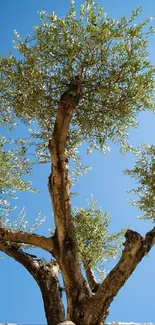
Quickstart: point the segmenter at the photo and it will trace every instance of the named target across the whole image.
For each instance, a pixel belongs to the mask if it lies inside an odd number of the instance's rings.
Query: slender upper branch
[[[119,262],[118,263],[107,276],[103,282],[99,287],[95,295],[91,299],[90,297],[89,306],[85,315],[85,325],[89,324],[94,325],[102,320],[107,311],[110,304],[118,292],[130,276],[142,259],[149,251],[155,243],[155,227],[150,231],[146,235],[144,239],[140,234],[136,232],[131,230],[127,230],[125,237],[126,237],[125,247],[123,251]]]
[[[95,293],[99,287],[100,284],[96,281],[95,277],[91,268],[88,263],[86,263],[88,264],[84,263],[84,266],[87,278],[90,288],[93,293]]]
[[[154,245],[155,243],[155,227],[153,227],[153,229],[147,233],[144,239],[144,242],[143,247],[146,255]]]
[[[21,243],[26,244],[33,245],[37,247],[41,248],[51,253],[52,253],[53,247],[53,242],[51,237],[49,238],[32,233],[33,234],[21,231],[15,231],[5,228],[0,228],[0,241]]]
[[[58,111],[54,127],[53,135],[52,136],[52,140],[49,147],[52,158],[52,164],[54,164],[58,162],[57,157],[58,153],[63,160],[64,157],[66,146],[67,135],[69,127],[69,124],[71,120],[75,107],[77,106],[80,99],[81,87],[80,88],[79,78],[75,76],[75,80],[71,82],[68,86],[68,88],[61,96],[58,107]]]

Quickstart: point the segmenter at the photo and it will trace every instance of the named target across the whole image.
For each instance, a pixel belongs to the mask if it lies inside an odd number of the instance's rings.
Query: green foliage
[[[139,218],[146,219],[151,219],[155,222],[155,146],[143,145],[141,147],[141,151],[139,152],[139,156],[135,164],[135,167],[130,170],[128,169],[124,172],[128,175],[136,179],[138,186],[137,188],[130,191],[129,192],[139,197],[137,201],[132,201],[132,205],[139,207],[142,212],[143,210],[143,214],[144,215]]]
[[[78,76],[82,92],[80,101],[74,113],[68,138],[68,157],[72,155],[75,148],[85,139],[89,145],[104,150],[106,139],[123,142],[127,135],[128,127],[136,125],[136,117],[139,111],[147,109],[154,110],[153,98],[154,86],[154,74],[155,70],[148,61],[147,45],[148,39],[148,34],[152,32],[151,28],[145,33],[145,27],[150,20],[135,25],[135,20],[139,14],[140,8],[133,12],[130,18],[122,17],[119,22],[108,17],[100,6],[91,1],[86,0],[80,8],[80,17],[77,19],[73,1],[71,1],[70,11],[65,18],[59,18],[53,11],[48,15],[44,12],[40,12],[40,24],[34,27],[34,33],[33,37],[27,36],[23,39],[15,31],[16,39],[14,45],[21,57],[17,60],[14,56],[1,58],[0,62],[1,78],[0,86],[1,96],[1,123],[13,123],[16,116],[26,123],[36,121],[40,128],[35,133],[42,143],[42,147],[45,148],[52,131],[57,111],[57,105],[61,95],[66,89],[71,80]]]
[[[26,208],[23,208],[17,217],[14,222],[11,222],[9,218],[7,217],[4,219],[3,224],[6,227],[13,230],[26,231],[30,233],[32,233],[38,229],[43,222],[45,222],[45,216],[42,215],[41,211],[39,212],[38,213],[36,217],[33,221],[32,225],[30,225],[28,220],[27,217],[27,213],[25,209]],[[28,246],[27,244],[26,246]]]
[[[112,233],[108,231],[110,220],[108,213],[103,214],[101,208],[96,210],[96,203],[92,198],[88,209],[74,209],[74,222],[75,226],[80,257],[82,263],[94,268],[98,265],[98,270],[103,267],[104,262],[110,259],[115,258],[119,255],[122,243],[123,233],[124,235],[124,230],[119,233]]]
[[[12,206],[12,200],[17,199],[17,195],[18,191],[26,191],[37,192],[37,190],[31,188],[32,182],[24,179],[24,176],[30,175],[33,162],[25,158],[26,149],[25,142],[19,139],[16,141],[8,140],[4,137],[0,136],[0,164],[1,168],[0,173],[0,221],[3,226],[13,230],[18,230],[31,232],[31,233],[39,228],[41,224],[45,221],[45,217],[39,212],[34,220],[30,226],[26,216],[26,211],[24,207],[14,221],[10,220],[11,211],[15,210],[16,206]],[[17,244],[17,246],[21,246],[26,249],[31,248],[31,245]]]
[[[30,233],[37,232],[38,228],[45,222],[46,217],[42,215],[41,211],[39,211],[35,219],[33,220],[31,225],[27,218],[27,213],[24,207],[20,212],[19,214],[14,221],[11,221],[10,214],[8,213],[3,213],[0,217],[2,226],[9,229],[13,230],[24,231]],[[25,250],[35,248],[33,245],[26,244],[20,243],[13,243],[13,245],[17,248],[22,248]],[[10,211],[12,209],[8,209],[10,213]],[[1,255],[0,258],[2,258]]]
[[[0,163],[1,167],[0,176],[0,210],[2,210],[2,217],[3,215],[3,209],[6,213],[10,208],[10,204],[8,200],[16,199],[16,192],[20,190],[21,191],[29,191],[35,192],[37,191],[31,188],[31,181],[24,180],[24,175],[30,175],[32,162],[25,158],[25,148],[21,142],[21,145],[18,141],[18,146],[16,146],[14,141],[8,140],[4,137],[0,135]]]

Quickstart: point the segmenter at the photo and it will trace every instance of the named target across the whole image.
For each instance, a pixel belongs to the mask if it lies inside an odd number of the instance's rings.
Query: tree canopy
[[[42,139],[46,144],[52,132],[57,112],[57,107],[61,94],[66,91],[69,84],[75,81],[82,90],[78,104],[71,121],[67,146],[72,150],[84,140],[90,145],[104,149],[108,138],[114,141],[122,141],[126,137],[129,127],[136,125],[136,117],[140,111],[148,109],[154,111],[153,95],[154,91],[154,68],[149,62],[147,49],[148,41],[148,34],[152,33],[152,29],[145,31],[150,19],[138,24],[134,23],[141,9],[140,8],[133,12],[130,18],[123,17],[117,22],[104,13],[103,9],[92,1],[86,1],[80,8],[80,18],[76,14],[73,1],[71,1],[70,11],[65,18],[60,18],[53,12],[49,15],[44,12],[40,12],[40,25],[35,27],[33,36],[28,35],[22,39],[15,30],[16,39],[14,46],[20,54],[20,60],[12,55],[8,58],[1,58],[1,107],[2,121],[13,122],[13,118],[19,117],[25,124],[35,120],[40,128],[35,131],[35,136]],[[74,89],[70,89],[72,95],[74,98]]]

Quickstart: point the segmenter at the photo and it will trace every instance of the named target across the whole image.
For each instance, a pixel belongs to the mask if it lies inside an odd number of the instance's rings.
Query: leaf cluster
[[[116,258],[120,252],[124,230],[118,233],[113,233],[108,230],[109,226],[111,220],[107,212],[104,215],[101,208],[97,209],[96,207],[96,203],[92,197],[92,199],[88,209],[74,209],[74,224],[75,226],[78,245],[81,262],[84,264],[89,265],[89,267],[95,268],[98,265],[103,266],[103,263],[110,259]]]
[[[22,143],[18,143],[18,146],[16,146],[14,141],[7,139],[3,136],[0,136],[0,163],[1,167],[0,174],[0,209],[6,211],[10,209],[10,204],[9,200],[16,199],[16,191],[31,191],[35,192],[36,190],[32,189],[31,186],[32,182],[27,180],[23,176],[30,175],[31,171],[32,164],[30,160],[25,158],[25,148]],[[3,211],[2,214],[3,216]]]
[[[144,145],[141,145],[141,150],[139,153],[138,158],[133,169],[129,170],[128,168],[125,172],[125,173],[136,180],[138,187],[135,189],[130,190],[129,192],[139,198],[137,199],[139,200],[133,200],[131,203],[135,206],[139,207],[139,208],[143,213],[144,214],[140,217],[143,219],[150,219],[155,220],[155,147],[154,145],[150,146],[145,144],[146,145],[142,144]]]

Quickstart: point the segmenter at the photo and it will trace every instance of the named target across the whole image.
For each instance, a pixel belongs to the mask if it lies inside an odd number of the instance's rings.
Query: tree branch
[[[39,269],[39,261],[33,259],[30,254],[24,253],[21,249],[16,247],[16,245],[12,243],[8,243],[1,241],[0,242],[0,250],[2,251],[9,256],[13,258],[20,263],[26,268],[27,268],[30,273],[32,273],[29,271],[35,272],[38,267]]]
[[[92,270],[91,269],[91,268],[88,263],[86,263],[88,264],[84,263],[84,266],[87,278],[91,291],[94,293],[98,290],[100,284],[96,281],[95,277]]]
[[[13,258],[18,262],[24,266],[34,278],[38,284],[42,294],[44,304],[45,312],[48,323],[52,325],[56,325],[64,320],[65,314],[64,308],[61,295],[60,287],[57,275],[54,268],[54,265],[44,264],[39,260],[36,260],[31,257],[31,255],[24,252],[19,248],[18,248],[13,244],[9,244],[5,242],[0,242],[0,250],[7,254],[9,256]]]
[[[128,229],[125,235],[126,238],[125,247],[123,251],[119,262],[118,263],[107,276],[103,282],[99,287],[95,295],[91,299],[90,297],[89,306],[85,314],[85,323],[86,325],[91,323],[93,325],[100,323],[106,314],[109,307],[114,298],[118,292],[133,272],[142,259],[149,251],[155,243],[155,226],[151,231],[146,234],[144,239],[140,234],[136,232]]]
[[[33,245],[37,247],[41,248],[51,253],[52,253],[53,247],[53,241],[51,237],[49,238],[35,234],[33,234],[21,231],[15,231],[5,228],[0,228],[0,243],[1,241],[6,242],[13,242],[26,244]]]
[[[146,234],[145,239],[144,237],[144,242],[143,246],[145,253],[145,255],[149,252],[154,245],[155,243],[155,226],[152,230],[147,233]]]

